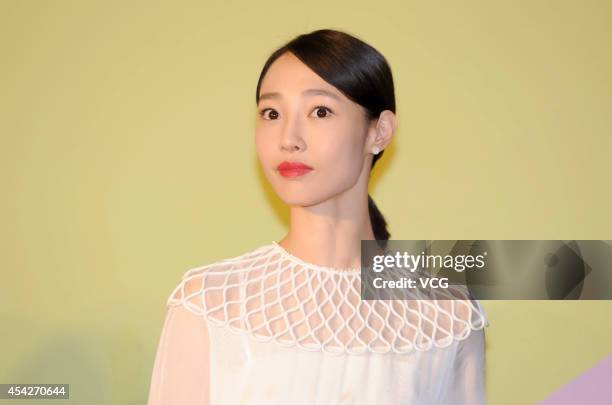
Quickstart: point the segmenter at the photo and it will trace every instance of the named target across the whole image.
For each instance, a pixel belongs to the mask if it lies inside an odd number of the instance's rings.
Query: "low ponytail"
[[[371,196],[368,193],[368,207],[369,215],[372,226],[373,232],[376,240],[389,241],[390,234],[387,229],[387,225],[386,221],[384,217],[374,202]],[[384,241],[383,244],[387,244]]]
[[[373,232],[376,240],[380,241],[379,246],[384,249],[385,248],[390,237],[390,234],[387,228],[387,223],[384,217],[378,208],[371,196],[368,193],[368,210]],[[375,164],[383,154],[382,151],[376,155],[375,154],[373,159],[372,164],[370,171],[372,170]]]

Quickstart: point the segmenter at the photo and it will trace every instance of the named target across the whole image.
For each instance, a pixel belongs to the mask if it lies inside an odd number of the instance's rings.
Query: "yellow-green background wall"
[[[187,269],[241,253],[282,237],[287,229],[287,209],[271,190],[258,166],[254,147],[255,85],[267,55],[292,36],[318,28],[337,28],[361,37],[381,51],[391,63],[396,85],[399,129],[394,142],[374,171],[370,192],[387,218],[393,239],[610,239],[612,198],[611,25],[612,3],[604,1],[459,2],[369,1],[225,1],[68,1],[0,0],[0,177],[2,188],[0,207],[2,357],[0,383],[70,382],[73,404],[145,404],[152,364],[164,315],[166,298]],[[492,325],[487,330],[487,388],[491,404],[533,404],[612,353],[611,302],[484,301]]]

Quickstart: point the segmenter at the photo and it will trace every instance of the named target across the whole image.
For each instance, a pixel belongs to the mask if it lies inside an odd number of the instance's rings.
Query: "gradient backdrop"
[[[611,239],[612,119],[611,3],[606,1],[452,2],[375,1],[241,2],[62,1],[0,0],[0,178],[3,190],[0,205],[2,359],[0,383],[71,383],[72,404],[145,404],[151,371],[165,312],[164,302],[185,270],[234,255],[281,238],[288,227],[287,209],[266,182],[254,150],[255,86],[262,65],[270,52],[293,36],[319,28],[336,28],[357,35],[379,49],[389,60],[396,82],[399,128],[396,139],[374,171],[370,192],[389,221],[392,239]],[[531,404],[541,400],[612,353],[611,301],[545,302],[484,301],[492,325],[487,330],[487,388],[491,404]]]

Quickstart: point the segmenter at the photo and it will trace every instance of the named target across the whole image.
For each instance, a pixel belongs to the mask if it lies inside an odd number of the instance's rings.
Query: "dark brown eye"
[[[316,114],[318,118],[326,118],[330,115],[331,111],[329,108],[322,106],[318,106],[316,107],[315,108]]]
[[[262,118],[267,120],[269,119],[274,120],[278,119],[279,114],[278,113],[278,112],[270,108],[265,108],[259,112],[259,114]],[[271,118],[266,118],[266,113],[269,112],[269,115],[267,115]]]

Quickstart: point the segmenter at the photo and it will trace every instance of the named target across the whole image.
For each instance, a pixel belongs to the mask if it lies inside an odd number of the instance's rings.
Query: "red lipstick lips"
[[[292,162],[284,161],[278,165],[277,169],[282,176],[289,178],[301,176],[313,170],[313,168],[300,162]]]

